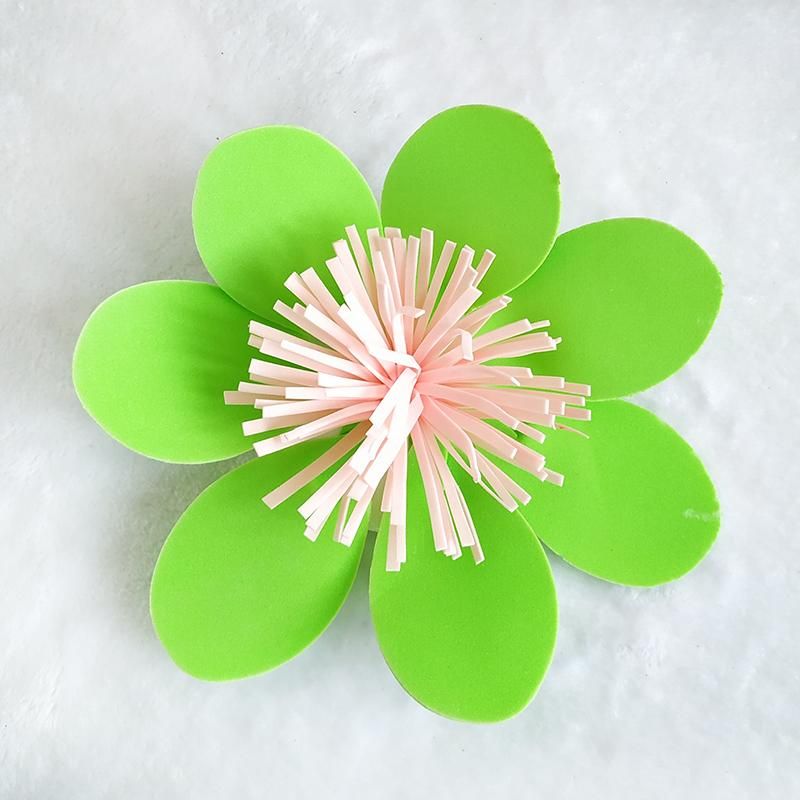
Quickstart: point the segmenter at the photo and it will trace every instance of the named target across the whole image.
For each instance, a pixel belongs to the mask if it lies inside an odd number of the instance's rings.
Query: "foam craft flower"
[[[557,235],[560,184],[551,152],[535,125],[514,112],[484,105],[449,109],[426,122],[401,148],[384,181],[380,212],[364,179],[340,151],[313,132],[285,125],[238,133],[215,147],[199,174],[192,208],[197,249],[217,285],[190,281],[161,281],[132,286],[105,300],[88,319],[74,351],[74,384],[84,407],[109,434],[138,453],[169,462],[196,463],[232,458],[252,446],[242,431],[268,432],[261,453],[207,487],[182,515],[164,544],[152,578],[151,609],[156,632],[176,663],[193,676],[213,680],[241,678],[268,670],[293,657],[319,636],[340,609],[354,581],[370,528],[377,530],[370,576],[370,606],[378,642],[391,671],[414,698],[437,713],[464,720],[493,721],[512,716],[531,700],[551,661],[557,629],[556,595],[543,544],[581,570],[619,584],[649,586],[679,578],[704,558],[717,533],[720,515],[713,485],[690,446],[654,415],[620,398],[653,386],[680,368],[705,340],[723,294],[719,273],[700,247],[672,226],[648,219],[610,219]],[[449,267],[442,267],[441,300],[434,308],[437,268],[454,242],[467,246]],[[592,385],[592,399],[584,403],[587,387],[541,376],[566,376]],[[464,544],[476,557],[451,559]],[[563,342],[542,330],[549,319]]]

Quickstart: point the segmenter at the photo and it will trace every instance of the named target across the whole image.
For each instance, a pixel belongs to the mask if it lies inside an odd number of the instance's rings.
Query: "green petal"
[[[559,178],[550,149],[538,129],[528,120],[515,112],[491,106],[473,105],[453,108],[438,114],[419,128],[403,146],[389,169],[382,193],[382,215],[385,224],[400,227],[405,234],[416,233],[423,227],[432,228],[440,245],[447,239],[473,247],[480,254],[485,248],[495,252],[497,257],[481,286],[485,297],[499,296],[521,283],[537,269],[552,246],[559,220]]]
[[[150,457],[177,463],[199,463],[224,459],[245,452],[251,446],[242,433],[241,422],[252,415],[252,408],[225,406],[222,392],[236,388],[240,380],[245,379],[250,356],[247,344],[250,314],[214,285],[188,281],[163,281],[134,285],[106,299],[91,315],[78,338],[73,361],[73,380],[78,395],[86,410],[110,435],[129,448]]]
[[[550,319],[554,333],[564,339],[557,351],[528,357],[524,362],[540,374],[551,374],[591,385],[594,400],[631,395],[656,384],[678,370],[696,352],[710,331],[720,305],[723,290],[720,275],[706,253],[686,235],[663,222],[633,218],[608,220],[583,226],[561,235],[536,276],[512,293],[514,300],[495,325],[512,318]]]
[[[554,647],[557,627],[556,597],[549,565],[538,541],[520,516],[509,513],[468,480],[461,484],[485,552],[485,561],[477,566],[468,551],[456,562],[433,550],[427,507],[416,466],[409,473],[409,520],[407,561],[399,572],[385,571],[387,539],[385,525],[377,539],[370,577],[370,604],[377,637],[386,662],[403,687],[424,706],[447,717],[476,722],[502,721],[527,706],[547,671]]]
[[[151,592],[151,613],[158,636],[177,665],[193,676],[210,680],[225,680],[249,676],[272,668],[295,656],[321,634],[341,607],[353,583],[366,535],[362,529],[350,549],[331,540],[332,521],[314,543],[305,538],[298,506],[327,476],[323,476],[273,510],[263,504],[260,497],[319,456],[331,442],[310,442],[280,453],[250,461],[213,483],[186,510],[173,529],[160,554],[153,577]]]
[[[272,309],[277,298],[288,298],[282,284],[291,273],[315,266],[324,268],[325,261],[333,256],[332,243],[344,237],[344,227],[354,224],[362,230],[380,225],[376,202],[363,177],[343,153],[317,134],[292,126],[271,126],[245,131],[223,141],[211,152],[198,174],[193,206],[193,222],[197,246],[204,263],[219,285],[238,302],[265,317],[274,317]]]
[[[520,511],[538,535],[554,551],[575,566],[595,576],[621,584],[650,586],[676,579],[692,569],[708,552],[719,529],[719,507],[713,485],[696,453],[675,431],[648,411],[621,400],[592,404],[592,421],[578,424],[591,438],[587,439],[567,431],[553,431],[543,445],[536,445],[547,458],[549,466],[566,476],[563,487],[540,483],[528,475],[525,481],[517,470],[513,474],[531,493],[534,499]]]

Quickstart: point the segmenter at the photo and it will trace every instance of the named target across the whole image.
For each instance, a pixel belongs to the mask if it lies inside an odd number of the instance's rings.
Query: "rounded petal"
[[[645,409],[621,400],[592,404],[592,421],[578,424],[590,436],[589,440],[568,431],[554,431],[540,448],[551,467],[566,476],[562,487],[539,483],[529,476],[523,483],[520,472],[513,473],[534,497],[521,511],[545,544],[571,564],[595,576],[621,584],[647,586],[660,584],[680,577],[693,568],[709,551],[719,528],[719,507],[713,484],[693,449],[671,428]]]
[[[83,406],[108,434],[136,452],[164,461],[180,463],[199,463],[225,459],[245,452],[251,446],[242,434],[241,423],[253,414],[251,408],[225,406],[222,392],[234,388],[245,375],[250,356],[247,347],[249,313],[214,285],[188,281],[159,281],[132,286],[109,297],[89,316],[76,345],[73,364],[73,382]]]
[[[503,314],[504,318],[550,319],[554,333],[564,339],[556,351],[528,357],[526,361],[537,373],[559,375],[591,385],[594,400],[631,395],[656,384],[678,370],[697,351],[711,329],[722,299],[722,282],[718,271],[707,255],[693,240],[672,226],[654,220],[629,218],[606,220],[581,227],[561,235],[536,276],[512,293],[514,301]]]
[[[403,146],[389,169],[384,185],[381,204],[384,224],[398,227],[408,233],[417,233],[423,226],[433,230],[440,244],[446,239],[471,246],[480,254],[485,248],[496,252],[496,259],[481,285],[485,297],[499,296],[524,281],[542,262],[553,244],[560,213],[559,178],[550,149],[538,129],[526,118],[510,110],[484,105],[471,105],[453,108],[438,114],[417,130]]]
[[[180,518],[164,544],[155,569],[151,590],[151,613],[157,634],[174,661],[190,675],[209,680],[225,680],[244,677],[268,670],[292,658],[320,635],[340,609],[354,581],[365,538],[363,530],[350,548],[331,541],[332,522],[314,543],[303,536],[304,523],[296,508],[331,472],[325,474],[307,488],[271,511],[260,497],[313,460],[331,443],[311,442],[281,453],[256,459],[228,473],[201,493]]]
[[[538,541],[520,515],[507,512],[469,480],[461,484],[485,553],[485,562],[476,565],[468,551],[456,561],[434,551],[427,509],[417,468],[409,472],[408,517],[415,524],[408,531],[408,559],[399,572],[385,571],[387,538],[385,525],[377,539],[370,576],[370,604],[376,633],[383,655],[396,678],[415,699],[431,710],[451,718],[479,722],[499,721],[515,714],[528,704],[546,673],[554,648],[557,625],[556,597],[550,567]]]
[[[292,272],[320,266],[333,255],[332,242],[343,238],[345,226],[356,224],[361,230],[380,225],[376,201],[363,177],[343,153],[319,135],[293,126],[269,126],[242,132],[221,142],[208,156],[198,175],[193,205],[193,222],[197,246],[205,265],[218,284],[238,302],[262,316],[271,317],[276,299],[288,299],[282,284]]]

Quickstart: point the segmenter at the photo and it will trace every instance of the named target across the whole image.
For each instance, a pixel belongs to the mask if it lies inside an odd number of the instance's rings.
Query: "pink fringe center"
[[[282,430],[253,444],[258,456],[274,453],[304,441],[330,436],[354,425],[320,457],[265,496],[262,500],[272,509],[346,457],[346,461],[297,509],[305,521],[305,536],[315,541],[330,516],[337,514],[333,538],[349,547],[368,511],[371,530],[378,527],[381,512],[390,514],[386,568],[396,572],[406,560],[406,492],[409,440],[416,453],[429,510],[435,549],[457,559],[469,547],[476,563],[484,560],[479,539],[464,497],[451,472],[445,453],[499,503],[512,512],[531,496],[498,465],[497,460],[512,464],[541,479],[561,486],[564,476],[545,467],[545,457],[503,429],[543,442],[542,428],[574,430],[559,420],[589,420],[590,412],[584,405],[590,386],[566,382],[563,378],[535,375],[525,367],[495,365],[498,360],[554,350],[560,341],[546,333],[549,321],[520,320],[480,334],[489,319],[511,302],[506,295],[475,306],[482,294],[478,288],[495,256],[487,250],[474,267],[474,250],[464,246],[451,269],[456,244],[447,240],[434,268],[432,231],[423,228],[420,237],[403,238],[399,229],[368,230],[369,254],[354,225],[347,227],[347,240],[334,242],[335,257],[325,262],[345,302],[339,304],[313,269],[291,275],[284,284],[298,301],[291,307],[279,301],[273,309],[309,337],[301,338],[253,320],[248,342],[262,353],[293,367],[254,358],[249,365],[250,381],[225,394],[225,403],[253,405],[262,415],[242,424],[246,436]]]

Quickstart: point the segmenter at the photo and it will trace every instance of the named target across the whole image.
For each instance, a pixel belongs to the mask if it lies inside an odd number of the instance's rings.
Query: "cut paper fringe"
[[[305,536],[314,541],[330,517],[335,514],[334,540],[350,546],[366,515],[375,529],[382,513],[390,514],[386,570],[397,571],[406,560],[406,486],[410,440],[419,464],[436,550],[457,559],[467,547],[478,564],[484,557],[466,501],[450,469],[447,455],[509,512],[530,501],[530,495],[498,466],[497,460],[508,462],[544,480],[561,486],[564,476],[546,467],[544,457],[512,434],[521,434],[539,443],[545,440],[541,428],[574,430],[559,420],[589,420],[590,412],[584,405],[590,386],[566,382],[563,378],[535,375],[528,368],[495,365],[497,360],[554,350],[561,341],[545,332],[550,322],[522,320],[480,334],[489,319],[512,301],[506,295],[475,306],[482,294],[479,287],[495,256],[488,249],[474,266],[474,249],[462,247],[453,265],[456,243],[446,241],[434,267],[434,233],[424,228],[419,236],[402,237],[400,229],[367,230],[368,250],[354,226],[349,226],[346,239],[333,243],[334,257],[325,262],[345,302],[336,301],[314,269],[290,275],[284,284],[299,301],[290,307],[279,300],[273,310],[310,338],[303,338],[255,321],[250,323],[249,343],[263,354],[284,364],[254,358],[249,366],[250,379],[224,395],[227,404],[252,405],[262,416],[242,424],[246,436],[281,431],[253,445],[259,457],[351,428],[320,457],[262,498],[273,509],[346,457],[345,461],[298,509],[305,521]]]

